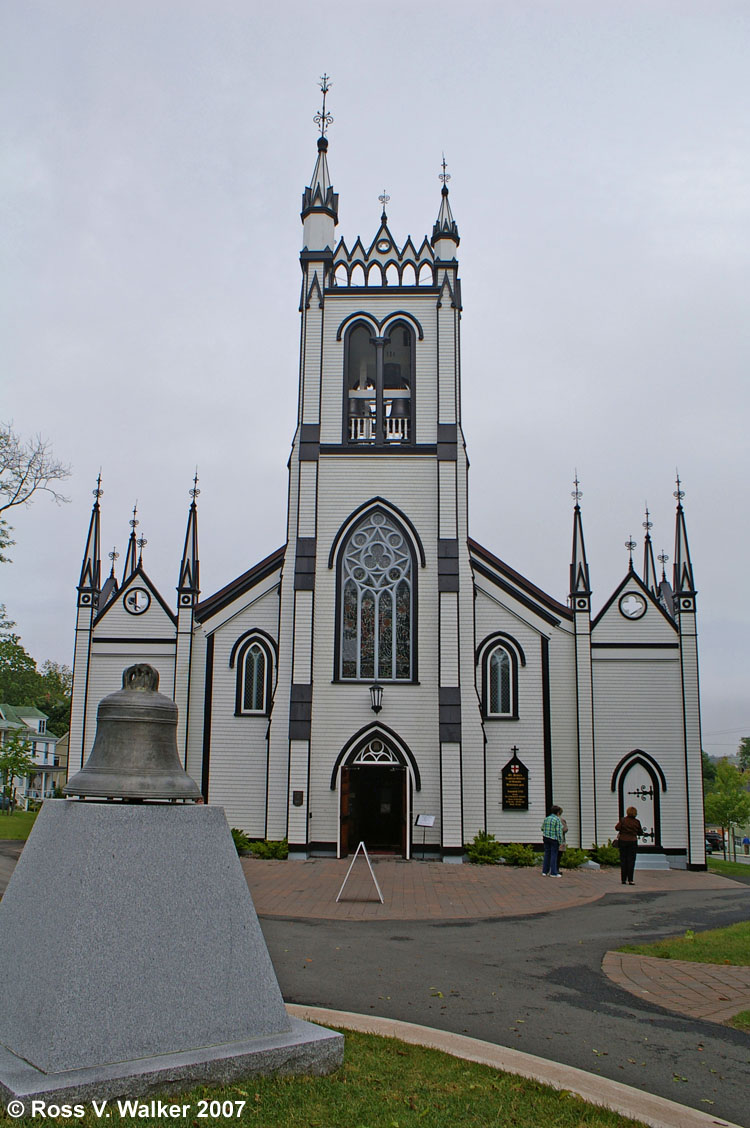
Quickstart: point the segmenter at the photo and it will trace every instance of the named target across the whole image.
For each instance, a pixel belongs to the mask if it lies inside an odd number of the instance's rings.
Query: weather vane
[[[629,552],[630,565],[631,571],[633,566],[633,552],[637,546],[637,542],[633,539],[632,534],[625,543],[625,547]]]
[[[199,496],[201,491],[198,487],[198,483],[197,466],[193,482],[193,487],[190,489],[189,494],[194,502],[198,495]]]
[[[681,489],[681,484],[678,472],[676,472],[676,481],[677,489],[672,493],[676,500],[677,498],[678,504],[680,504],[686,493]]]
[[[386,206],[389,201],[391,197],[387,194],[385,188],[383,192],[378,198],[380,202],[382,206],[383,219],[386,215]]]
[[[575,474],[574,483],[575,489],[571,493],[571,497],[575,500],[576,504],[581,500],[582,496],[582,492],[579,487],[579,481],[576,470]]]
[[[98,499],[103,495],[103,491],[101,487],[101,472],[99,472],[96,489],[92,493],[98,503]]]
[[[663,548],[657,557],[662,566],[662,580],[665,581],[666,577],[665,566],[669,559],[669,555],[665,553]]]
[[[320,77],[319,83],[323,96],[322,108],[314,117],[315,124],[319,126],[321,137],[324,137],[327,129],[333,122],[333,118],[331,114],[326,111],[326,96],[332,84],[327,73]]]
[[[115,546],[112,551],[107,554],[112,563],[111,566],[111,574],[114,575],[115,562],[119,559],[120,555],[117,551]]]
[[[446,170],[447,167],[445,157],[443,153],[442,160],[442,172],[439,176],[439,180],[443,183],[444,186],[447,186],[447,182],[451,179],[450,173],[449,175]]]
[[[642,526],[646,531],[646,535],[648,536],[652,527],[653,527],[653,522],[650,521],[650,517],[649,510],[646,503],[645,512],[645,520],[642,524]]]
[[[129,523],[134,532],[139,523],[136,516],[137,512],[137,500],[133,509],[133,516]]]

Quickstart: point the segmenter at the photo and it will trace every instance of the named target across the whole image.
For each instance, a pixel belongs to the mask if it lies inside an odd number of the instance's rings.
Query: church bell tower
[[[367,246],[358,236],[351,249],[335,238],[339,202],[329,175],[326,98],[331,83],[323,76],[317,160],[302,202],[301,352],[298,416],[291,456],[287,542],[280,597],[279,669],[269,740],[268,838],[288,836],[292,855],[324,847],[342,854],[353,851],[361,834],[409,857],[413,817],[422,811],[434,815],[434,847],[444,858],[461,857],[464,840],[484,824],[482,732],[474,678],[473,593],[467,541],[467,462],[460,415],[458,229],[449,204],[448,175],[443,161],[440,205],[432,236],[416,248],[410,237],[400,247],[389,228],[384,192],[379,228]],[[337,842],[330,842],[330,826],[339,826]]]

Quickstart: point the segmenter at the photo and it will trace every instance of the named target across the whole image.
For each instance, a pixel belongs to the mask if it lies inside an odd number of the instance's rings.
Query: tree
[[[738,749],[738,759],[741,770],[750,770],[750,737],[742,737],[740,741]]]
[[[11,814],[11,803],[14,777],[21,778],[30,774],[35,768],[34,762],[29,753],[31,746],[30,740],[17,731],[8,735],[0,748],[0,777],[2,781],[2,795],[9,800],[7,806],[6,813]]]
[[[716,762],[702,749],[702,772],[705,789],[707,789],[712,785],[716,778]]]
[[[730,847],[733,843],[733,828],[742,825],[750,819],[750,792],[748,792],[748,775],[727,760],[723,759],[716,764],[716,779],[705,797],[705,812],[708,821],[716,824],[727,830]]]
[[[28,440],[23,440],[14,429],[12,423],[0,423],[0,562],[9,562],[1,551],[14,543],[10,535],[12,528],[2,514],[15,507],[29,504],[37,493],[46,492],[58,503],[69,501],[55,488],[57,483],[69,477],[71,469],[54,457],[49,442],[38,435]]]
[[[49,732],[61,736],[69,729],[72,694],[72,672],[69,666],[45,660],[40,673],[33,657],[26,652],[18,635],[13,632],[14,623],[7,618],[4,606],[0,604],[0,701],[16,706],[33,705],[47,715]]]

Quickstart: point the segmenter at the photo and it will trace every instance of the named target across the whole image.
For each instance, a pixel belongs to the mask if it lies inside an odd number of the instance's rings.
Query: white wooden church
[[[200,785],[206,802],[224,806],[229,823],[257,839],[289,839],[290,856],[347,855],[363,840],[370,850],[460,861],[467,841],[484,828],[503,842],[541,842],[540,825],[552,801],[564,807],[571,846],[606,842],[627,805],[635,805],[648,836],[645,848],[677,866],[705,867],[695,590],[679,482],[672,584],[658,575],[647,524],[642,574],[632,568],[594,615],[577,484],[567,604],[545,593],[468,535],[467,460],[461,417],[459,236],[445,177],[432,238],[397,246],[384,215],[370,242],[337,240],[338,200],[328,173],[325,100],[315,168],[302,200],[302,283],[299,406],[291,456],[286,544],[203,600],[199,591],[197,490],[193,490],[174,606],[157,591],[138,556],[134,515],[124,574],[101,582],[100,501],[97,487],[78,589],[69,773],[78,771],[92,747],[100,698],[120,688],[123,668],[139,660],[151,663],[179,707],[178,749],[188,772]]]

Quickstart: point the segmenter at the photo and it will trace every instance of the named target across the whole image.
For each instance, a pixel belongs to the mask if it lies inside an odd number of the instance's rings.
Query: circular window
[[[622,596],[619,602],[619,609],[622,615],[627,618],[633,620],[638,619],[644,615],[647,607],[645,598],[638,594],[630,592]]]

